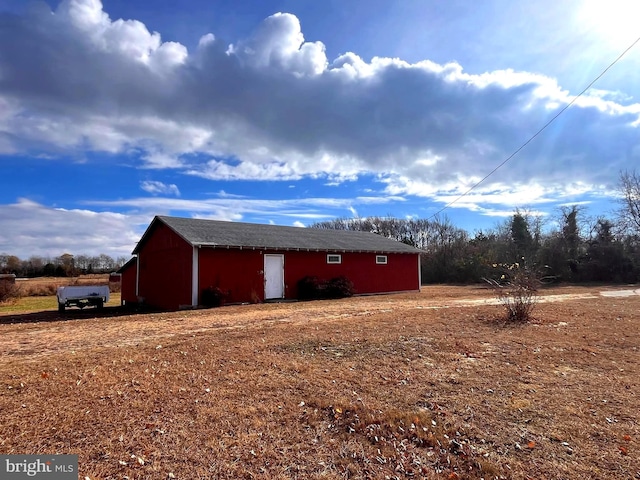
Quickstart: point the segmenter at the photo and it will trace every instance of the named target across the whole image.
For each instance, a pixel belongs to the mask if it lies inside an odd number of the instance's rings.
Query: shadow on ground
[[[11,313],[0,315],[0,324],[14,324],[27,323],[50,322],[61,322],[99,318],[111,318],[141,314],[146,314],[155,312],[156,310],[136,308],[121,306],[108,306],[99,310],[95,308],[77,309],[68,309],[63,313],[53,310],[19,313]]]

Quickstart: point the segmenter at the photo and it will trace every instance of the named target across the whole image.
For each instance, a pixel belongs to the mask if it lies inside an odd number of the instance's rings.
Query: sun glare
[[[640,0],[584,0],[577,19],[583,28],[590,34],[597,36],[600,41],[612,48],[623,49],[640,37]]]

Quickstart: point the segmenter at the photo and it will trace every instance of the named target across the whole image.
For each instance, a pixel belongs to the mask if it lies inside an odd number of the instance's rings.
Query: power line
[[[640,37],[639,37],[628,47],[593,80],[576,96],[526,141],[511,154],[484,177],[459,196],[447,204],[429,218],[430,219],[435,217],[467,195],[481,184],[514,157],[537,137],[561,115],[568,109],[602,77],[636,45],[640,42]]]

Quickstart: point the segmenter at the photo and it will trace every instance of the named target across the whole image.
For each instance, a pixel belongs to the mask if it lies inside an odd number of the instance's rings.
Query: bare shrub
[[[314,276],[305,276],[297,282],[298,292],[298,298],[301,300],[326,299],[336,299],[354,296],[355,290],[353,283],[347,277],[343,276],[336,277],[326,281],[321,280]]]
[[[497,298],[506,310],[506,323],[525,323],[531,320],[531,314],[537,303],[538,297],[538,289],[539,281],[534,271],[519,263],[512,264],[493,264],[499,275],[498,278],[483,278],[489,284]]]
[[[201,297],[201,302],[203,306],[211,308],[212,307],[218,307],[224,305],[225,301],[229,296],[229,292],[224,291],[220,288],[211,286],[202,290]]]
[[[297,282],[298,292],[298,298],[301,300],[310,300],[317,299],[321,297],[321,283],[318,277],[312,276],[305,276]]]
[[[340,276],[331,279],[327,282],[325,287],[326,297],[332,299],[344,298],[353,296],[355,292],[353,282],[344,276]]]
[[[44,284],[23,284],[21,287],[21,292],[22,296],[49,296],[56,295],[57,289],[60,285],[56,283],[48,283]]]
[[[15,284],[7,281],[0,281],[0,303],[3,303],[15,300],[15,299],[20,298],[20,291],[19,287]]]

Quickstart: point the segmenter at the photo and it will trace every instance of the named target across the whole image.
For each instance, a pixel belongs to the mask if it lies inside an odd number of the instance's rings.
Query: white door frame
[[[264,254],[264,298],[267,299],[284,298],[285,294],[284,289],[284,254]],[[268,259],[279,259],[279,264],[275,265],[272,263],[268,266]]]

